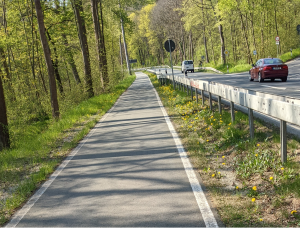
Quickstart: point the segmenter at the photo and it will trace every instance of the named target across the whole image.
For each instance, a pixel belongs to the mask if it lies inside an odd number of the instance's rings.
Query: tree
[[[101,0],[99,5],[99,0],[91,0],[91,6],[93,19],[95,36],[96,39],[99,65],[99,68],[101,73],[101,77],[102,85],[104,89],[106,88],[109,82],[108,76],[107,65],[106,51],[105,47],[104,36],[103,26],[102,7]],[[98,7],[100,7],[100,18],[99,16]],[[101,20],[101,25],[100,23]]]
[[[39,27],[40,37],[43,49],[48,72],[49,82],[51,100],[52,110],[52,114],[53,118],[59,118],[60,115],[57,97],[57,93],[54,70],[51,58],[51,54],[46,35],[45,31],[44,18],[41,5],[40,0],[35,0],[35,5],[38,23]]]
[[[1,73],[0,76],[0,150],[1,152],[2,148],[8,148],[10,147],[10,143],[8,127],[7,115],[6,106],[5,100],[3,87],[2,80],[2,75]],[[2,73],[2,71],[0,72]]]
[[[85,25],[85,20],[83,16],[82,17],[83,9],[82,0],[72,0],[72,4],[75,16],[77,21],[78,33],[79,36],[82,53],[84,64],[85,77],[86,87],[86,91],[89,97],[93,97],[94,95],[92,78],[91,71],[90,58],[88,45],[87,38],[87,33]]]

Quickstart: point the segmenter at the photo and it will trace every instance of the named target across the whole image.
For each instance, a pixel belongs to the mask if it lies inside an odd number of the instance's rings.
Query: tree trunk
[[[243,36],[245,39],[247,49],[248,63],[252,63],[251,64],[253,63],[251,55],[250,50],[249,44],[246,32],[245,26],[242,15],[241,11],[238,5],[238,9],[241,21],[242,28],[242,32]]]
[[[203,25],[203,39],[205,50],[205,55],[206,63],[209,63],[209,60],[207,46],[207,42],[205,32],[205,22],[204,18],[205,20],[204,13],[203,4],[203,0],[201,2],[202,8],[201,6],[202,11]]]
[[[70,65],[72,70],[73,76],[77,84],[81,83],[81,82],[76,65],[74,60],[73,55],[69,46],[67,38],[65,34],[62,35],[64,41],[65,47],[66,45],[66,49],[65,53],[66,52],[68,64]]]
[[[107,57],[105,44],[104,31],[103,13],[102,0],[97,0],[99,3],[99,9],[100,17],[98,13],[98,15],[100,22],[100,42],[101,54],[102,70],[104,85],[105,88],[109,83],[108,71],[107,62]]]
[[[101,76],[102,87],[105,89],[107,86],[109,82],[108,78],[107,65],[106,51],[105,48],[103,30],[102,7],[101,0],[99,5],[100,7],[100,16],[99,18],[98,5],[99,1],[97,0],[91,0],[91,6],[93,19],[95,36],[98,50],[98,56],[99,68]],[[101,21],[102,28],[100,25],[100,19]]]
[[[58,103],[57,96],[56,84],[55,79],[55,75],[53,65],[51,59],[51,55],[49,46],[47,40],[45,31],[44,18],[41,5],[40,0],[35,0],[35,5],[40,34],[40,37],[43,49],[48,72],[49,80],[50,93],[52,109],[52,116],[57,119],[60,116]]]
[[[48,31],[46,31],[46,33],[48,37],[49,43],[50,41],[53,46],[55,61],[51,60],[53,65],[54,70],[56,79],[58,83],[59,90],[62,95],[64,95],[64,92],[62,83],[60,75],[58,69],[58,58],[56,50],[56,46],[50,35]]]
[[[77,84],[81,83],[81,82],[77,69],[74,59],[73,54],[70,48],[67,38],[66,34],[63,33],[62,35],[65,46],[65,52],[67,56],[67,61],[70,66],[72,70],[73,76]],[[65,0],[63,0],[63,11],[65,15],[66,13],[66,11]],[[55,5],[56,3],[56,8],[59,9],[59,2],[56,0]]]
[[[9,100],[14,101],[16,100],[16,96],[14,90],[12,86],[10,73],[8,65],[6,61],[6,58],[5,53],[2,47],[0,47],[0,54],[3,66],[6,74],[7,82],[8,87],[11,93],[11,97],[13,97]],[[5,80],[4,81],[5,83]]]
[[[2,80],[2,74],[0,74],[0,151],[4,148],[9,148],[10,146],[10,141],[9,136],[8,125],[6,109],[6,105],[5,100],[3,87]],[[2,73],[1,71],[0,73]]]
[[[81,46],[83,59],[84,63],[86,92],[87,92],[89,97],[93,97],[94,95],[92,79],[91,73],[91,69],[89,53],[88,45],[87,40],[87,35],[84,18],[81,16],[81,12],[83,12],[83,9],[82,0],[72,0],[72,5],[77,22],[79,38]]]
[[[221,22],[221,20],[217,18],[216,11],[215,13],[214,7],[212,1],[213,0],[210,0],[211,6],[214,13],[214,15],[218,24],[218,22],[220,23],[218,27],[220,36],[221,51],[221,55],[222,63],[225,64],[226,64],[226,57],[224,53],[225,51],[225,45],[223,32],[223,28]]]

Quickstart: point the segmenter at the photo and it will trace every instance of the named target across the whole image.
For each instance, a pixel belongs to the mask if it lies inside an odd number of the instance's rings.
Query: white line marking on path
[[[237,81],[231,80],[226,80],[225,81],[231,82],[235,82]]]
[[[62,163],[49,178],[42,186],[19,211],[15,213],[10,221],[5,227],[6,228],[15,228],[22,219],[28,212],[31,208],[38,200],[48,188],[60,173],[67,165],[78,152],[86,142],[94,133],[97,128],[107,117],[109,113],[113,110],[119,101],[122,94],[112,107],[100,120],[95,126],[89,133],[67,157]]]
[[[281,87],[277,87],[265,85],[260,85],[263,86],[276,89],[286,90],[286,88]]]
[[[204,193],[200,184],[196,176],[192,166],[188,157],[186,153],[179,137],[171,122],[165,109],[162,103],[156,90],[149,79],[149,81],[152,86],[154,90],[160,107],[162,111],[167,124],[175,142],[177,148],[184,167],[188,178],[190,183],[195,197],[199,208],[206,226],[207,227],[211,228],[213,227],[218,228],[218,225],[216,220],[211,210]]]

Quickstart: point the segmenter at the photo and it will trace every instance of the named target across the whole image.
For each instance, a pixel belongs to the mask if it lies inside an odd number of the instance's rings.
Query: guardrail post
[[[253,110],[249,108],[248,109],[249,124],[250,132],[250,138],[253,139],[254,139],[254,125]]]
[[[209,93],[209,100],[210,110],[212,110],[212,97],[210,91]]]
[[[186,85],[187,93],[187,97],[189,94],[189,89],[188,85]]]
[[[196,101],[198,104],[198,92],[197,88],[195,88]]]
[[[280,120],[280,134],[281,150],[281,158],[282,164],[286,163],[287,161],[287,132],[286,121]]]
[[[205,99],[204,94],[204,90],[201,90],[202,106],[204,106]]]
[[[221,115],[222,111],[221,100],[221,96],[218,96],[218,106],[219,112]]]
[[[231,119],[233,123],[235,120],[234,104],[234,102],[230,102]]]
[[[191,94],[191,99],[193,102],[193,88],[194,87],[190,86]]]

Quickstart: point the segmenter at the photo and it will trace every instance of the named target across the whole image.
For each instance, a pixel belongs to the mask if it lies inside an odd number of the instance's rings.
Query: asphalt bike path
[[[91,131],[70,154],[62,164],[24,206],[13,217],[6,227],[219,227],[218,222],[212,212],[201,187],[177,136],[148,77],[142,73],[137,73],[137,79],[119,99],[112,109],[101,119]]]

